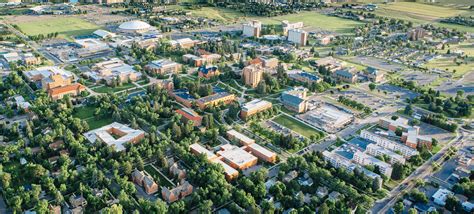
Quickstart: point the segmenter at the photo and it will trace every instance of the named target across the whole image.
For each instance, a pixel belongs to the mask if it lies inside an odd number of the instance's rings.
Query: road
[[[457,148],[464,142],[464,138],[468,133],[464,130],[460,129],[456,134],[456,137],[443,147],[439,152],[434,155],[427,161],[417,169],[388,194],[388,196],[381,200],[377,201],[371,211],[373,213],[387,213],[390,208],[394,205],[403,194],[404,192],[408,192],[415,187],[415,180],[422,179],[422,180],[431,175],[433,171],[433,165],[441,166],[444,161],[444,157],[445,155],[451,147]]]

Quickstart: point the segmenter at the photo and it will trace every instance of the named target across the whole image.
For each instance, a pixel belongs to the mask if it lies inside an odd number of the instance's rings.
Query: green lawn
[[[153,178],[156,183],[160,186],[171,187],[173,187],[173,184],[171,183],[165,178],[157,171],[150,165],[145,165],[147,166],[144,166],[145,171],[149,173]]]
[[[292,14],[274,17],[266,18],[259,18],[265,24],[280,24],[282,20],[287,20],[291,22],[296,22],[303,21],[305,28],[310,28],[314,29],[316,28],[320,28],[341,33],[352,33],[354,27],[364,24],[361,22],[329,16],[321,14],[316,12],[311,12],[307,11],[305,12],[301,12],[297,14]]]
[[[301,122],[296,120],[293,118],[283,114],[273,119],[273,121],[294,131],[308,138],[309,138],[313,135],[316,135],[320,132]]]
[[[85,119],[95,116],[93,115],[95,111],[95,107],[87,106],[81,106],[83,107],[75,108],[74,111],[73,116],[81,119]]]
[[[99,26],[81,19],[73,17],[63,17],[59,18],[42,19],[32,22],[23,22],[17,24],[24,33],[31,36],[33,35],[53,33],[58,32],[60,37],[70,40],[75,36],[89,34],[98,29],[99,29]]]
[[[94,117],[86,119],[87,124],[88,123],[90,131],[91,130],[96,129],[104,126],[109,124],[113,122],[113,119],[111,117],[105,118],[103,118],[99,120],[97,120]]]
[[[113,93],[129,89],[134,87],[136,86],[131,83],[124,83],[126,84],[122,84],[122,86],[112,87],[106,86],[102,86],[92,89],[94,91],[100,93],[109,93],[109,92]]]

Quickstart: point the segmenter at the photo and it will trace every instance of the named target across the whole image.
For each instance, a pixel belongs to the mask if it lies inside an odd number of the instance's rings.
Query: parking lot
[[[403,100],[408,99],[412,99],[421,95],[413,91],[403,88],[393,85],[385,83],[386,84],[384,84],[377,86],[377,90],[378,89],[382,91],[386,91],[388,93],[385,95],[389,96],[390,99],[396,100],[400,99]]]
[[[406,67],[403,65],[397,63],[389,62],[385,60],[373,57],[359,56],[351,58],[350,57],[350,61],[367,66],[369,66],[388,71],[396,72],[404,70]]]
[[[384,107],[389,105],[390,103],[382,99],[375,96],[359,90],[355,89],[348,89],[350,90],[346,90],[338,92],[333,94],[329,94],[329,95],[332,99],[337,100],[339,96],[344,96],[348,98],[363,104],[369,107],[374,110],[376,109],[380,109]]]

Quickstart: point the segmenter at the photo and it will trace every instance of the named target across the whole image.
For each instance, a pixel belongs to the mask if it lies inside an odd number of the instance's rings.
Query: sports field
[[[57,32],[59,33],[59,37],[71,40],[74,36],[90,34],[91,33],[100,27],[79,18],[71,17],[49,17],[47,18],[39,18],[37,21],[21,22],[17,24],[23,33],[31,36],[33,35],[53,33]]]
[[[353,28],[359,25],[363,25],[364,23],[356,21],[329,16],[315,12],[301,12],[297,14],[292,14],[274,17],[268,18],[259,18],[265,24],[280,24],[282,20],[287,20],[291,22],[297,22],[301,21],[304,22],[305,28],[311,28],[311,30],[318,29],[322,29],[327,30],[334,31],[338,33],[349,33],[353,32]]]
[[[284,114],[283,114],[273,119],[273,121],[300,134],[308,138],[309,138],[314,135],[322,136],[322,133],[307,125],[291,117]]]

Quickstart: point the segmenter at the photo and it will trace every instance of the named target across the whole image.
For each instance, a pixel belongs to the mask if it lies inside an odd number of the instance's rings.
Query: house
[[[316,196],[321,199],[322,198],[324,198],[327,194],[328,196],[328,191],[327,187],[323,187],[325,186],[321,187],[318,187],[316,192]]]
[[[440,188],[433,194],[432,198],[435,204],[439,205],[440,206],[445,206],[446,204],[446,200],[448,196],[454,196],[454,193],[446,189],[442,188]]]
[[[283,182],[287,183],[291,181],[296,178],[297,178],[298,174],[298,172],[294,170],[293,170],[289,172],[282,178]]]
[[[163,199],[169,203],[171,203],[183,198],[189,195],[193,192],[193,187],[188,181],[184,181],[182,184],[172,189],[168,189],[167,187],[163,187],[162,190],[162,195]]]
[[[82,195],[78,195],[72,194],[69,199],[69,201],[72,207],[75,208],[79,207],[83,207],[87,205],[87,201]]]
[[[145,192],[150,195],[156,193],[158,190],[158,184],[156,184],[151,176],[147,174],[143,171],[140,171],[136,169],[132,172],[132,181],[138,185],[144,187]]]
[[[198,76],[201,77],[209,79],[209,78],[220,75],[220,74],[219,70],[217,66],[200,66],[198,69]]]
[[[162,60],[155,60],[149,63],[145,66],[145,70],[149,71],[150,72],[163,75],[166,74],[174,74],[179,72],[181,68],[181,64],[174,62],[170,60],[164,59],[160,59]]]

